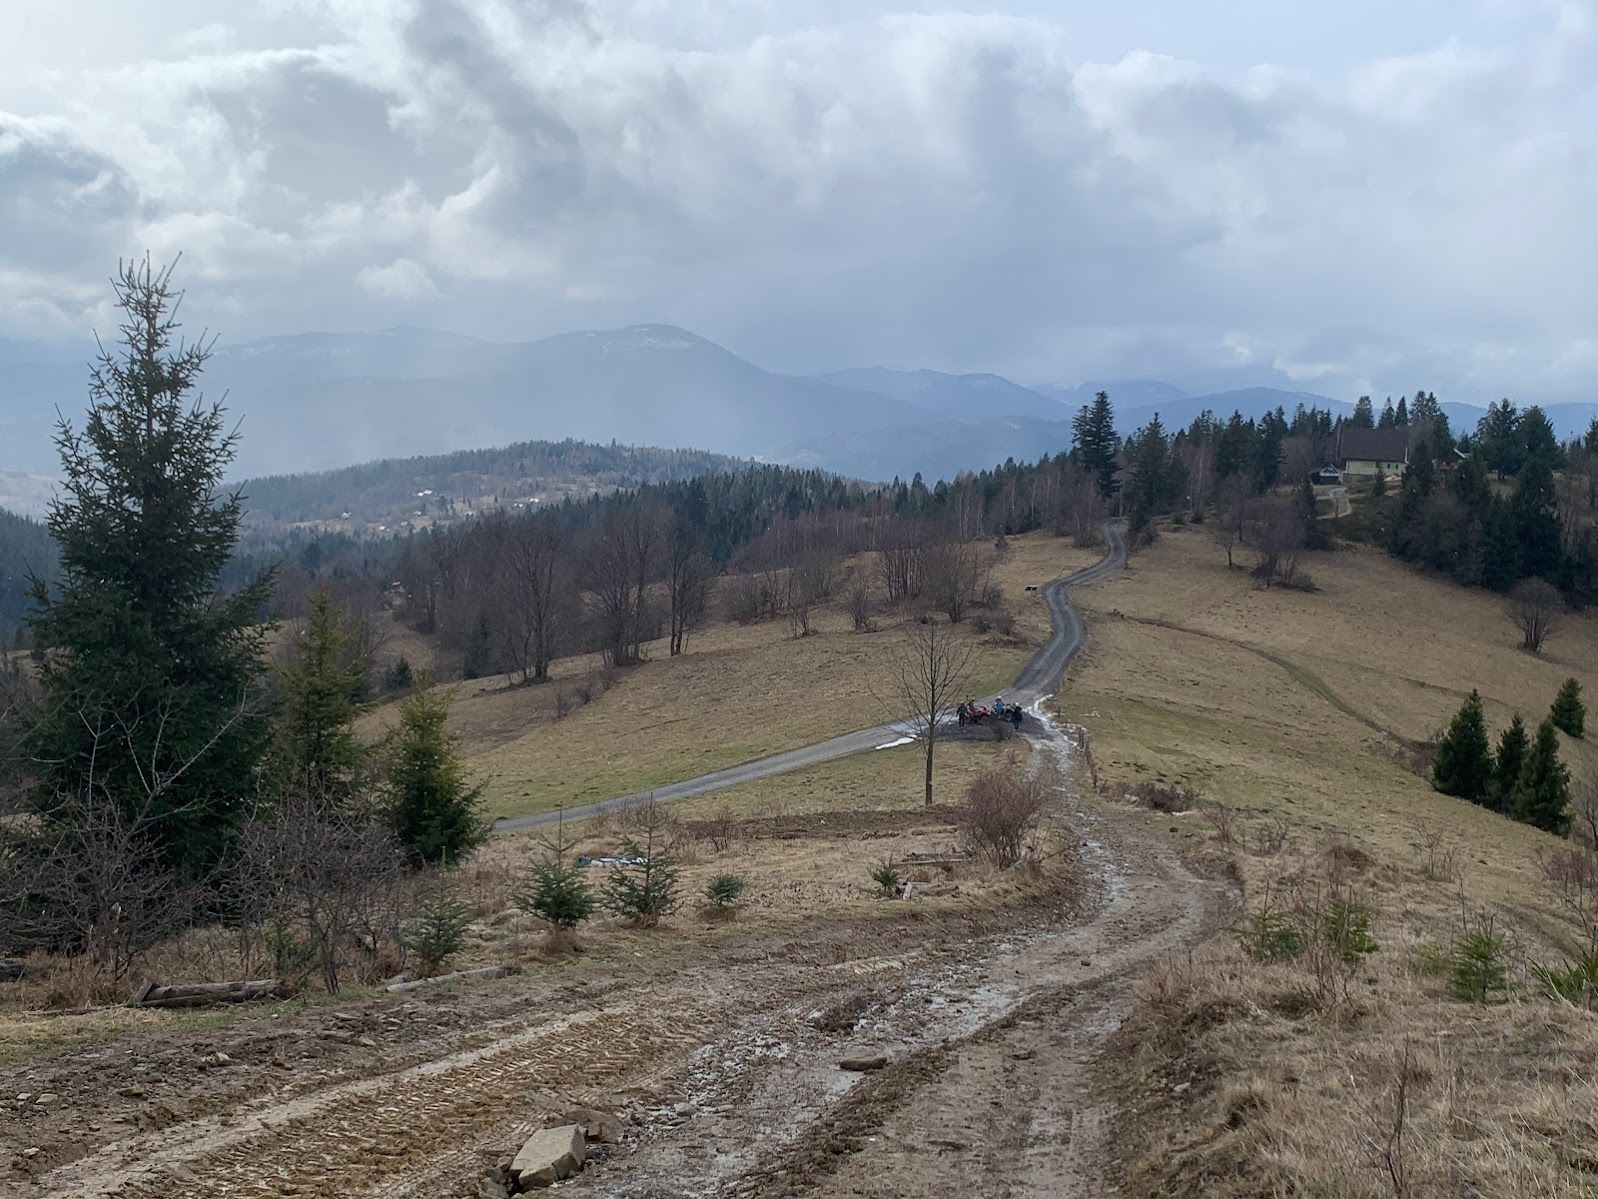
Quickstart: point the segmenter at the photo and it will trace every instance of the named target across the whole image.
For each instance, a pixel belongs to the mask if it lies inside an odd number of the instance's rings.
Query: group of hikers
[[[1002,696],[996,699],[992,707],[979,706],[973,701],[967,701],[959,705],[957,712],[958,723],[962,726],[982,722],[992,717],[1009,722],[1018,730],[1022,723],[1024,710],[1020,704],[1006,704]]]

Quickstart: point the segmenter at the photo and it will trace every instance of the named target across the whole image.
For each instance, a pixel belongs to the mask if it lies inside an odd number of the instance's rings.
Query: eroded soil
[[[1129,1008],[1135,980],[1162,955],[1198,943],[1224,923],[1230,900],[1224,888],[1192,875],[1141,819],[1063,796],[1055,818],[1075,849],[1048,864],[1029,901],[1003,910],[929,911],[913,901],[886,903],[871,918],[818,918],[775,940],[731,927],[715,941],[673,946],[630,964],[588,962],[468,988],[387,996],[337,1008],[291,1005],[218,1029],[164,1030],[1,1070],[0,1192],[21,1195],[215,1196],[492,1196],[500,1164],[564,1102],[621,1113],[626,1132],[563,1191],[612,1196],[1101,1195],[1104,1111],[1094,1086],[1102,1048]],[[864,1074],[840,1069],[841,1056],[883,1053],[888,1067]],[[853,813],[836,822],[840,835],[869,836],[871,819],[894,814]]]

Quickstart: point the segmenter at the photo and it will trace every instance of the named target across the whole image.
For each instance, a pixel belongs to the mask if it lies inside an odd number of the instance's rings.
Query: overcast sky
[[[1025,379],[1157,376],[1185,368],[1271,362],[1314,391],[1372,388],[1590,400],[1598,384],[1598,0],[1163,0],[1010,0],[1002,6],[838,0],[602,0],[0,0],[0,336],[47,338],[108,327],[105,280],[120,254],[182,252],[188,312],[233,343],[264,334],[424,325],[508,340],[648,320],[679,323],[775,369],[812,370],[877,363],[1004,371]]]

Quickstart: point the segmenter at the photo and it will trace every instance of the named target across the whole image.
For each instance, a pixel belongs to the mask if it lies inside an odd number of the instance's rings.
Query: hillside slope
[[[741,465],[739,460],[703,451],[567,441],[534,441],[496,448],[401,459],[384,459],[329,471],[254,478],[239,484],[247,497],[246,524],[253,529],[310,522],[346,531],[385,531],[445,521],[493,507],[515,508],[585,497],[592,494],[733,471]]]
[[[1265,962],[1271,941],[1249,954],[1239,936],[1222,939],[1155,973],[1114,1054],[1112,1086],[1122,1097],[1124,1195],[1211,1194],[1206,1181],[1225,1174],[1232,1194],[1391,1195],[1383,1154],[1397,1120],[1405,1127],[1398,1166],[1413,1194],[1586,1195],[1598,1094],[1584,1065],[1598,1049],[1598,1023],[1589,1012],[1543,997],[1532,968],[1579,956],[1585,944],[1565,890],[1549,872],[1573,844],[1432,789],[1423,776],[1428,743],[1474,687],[1482,692],[1493,737],[1519,711],[1535,729],[1565,677],[1578,677],[1590,698],[1598,686],[1598,618],[1573,615],[1539,659],[1521,651],[1502,597],[1429,578],[1369,549],[1345,548],[1305,560],[1318,591],[1258,590],[1198,528],[1170,528],[1128,568],[1078,595],[1092,631],[1092,649],[1058,697],[1061,714],[1086,729],[1103,794],[1120,804],[1133,786],[1187,783],[1207,805],[1203,813],[1146,812],[1150,828],[1243,883],[1249,913],[1237,928],[1311,927],[1336,901],[1370,913],[1373,953],[1349,962],[1322,954]],[[1453,989],[1468,938],[1485,930],[1497,938],[1501,978],[1481,1004],[1460,1001]],[[1598,744],[1560,737],[1579,794],[1598,783]],[[1573,1080],[1550,1091],[1549,1077]]]

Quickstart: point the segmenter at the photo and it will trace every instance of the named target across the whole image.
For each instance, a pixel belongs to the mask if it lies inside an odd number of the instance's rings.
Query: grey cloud
[[[1232,365],[1242,344],[1261,362],[1338,381],[1391,377],[1498,390],[1508,370],[1530,368],[1552,394],[1598,383],[1586,332],[1598,322],[1598,242],[1587,230],[1598,187],[1598,156],[1587,132],[1597,99],[1590,28],[1551,13],[1539,37],[1483,55],[1452,50],[1367,64],[1343,84],[1268,69],[1229,76],[1142,52],[1097,65],[1073,62],[1065,33],[1044,21],[955,14],[862,17],[755,38],[725,34],[714,18],[643,4],[671,42],[630,40],[617,9],[576,3],[444,0],[384,5],[344,0],[318,7],[317,45],[142,65],[85,80],[87,102],[61,104],[73,135],[31,133],[14,153],[0,130],[0,204],[37,237],[0,246],[0,293],[45,270],[94,282],[121,249],[188,247],[197,306],[213,301],[236,337],[308,327],[373,327],[403,320],[511,337],[631,320],[673,320],[790,370],[880,361],[1070,377]],[[0,325],[17,301],[0,294]]]

